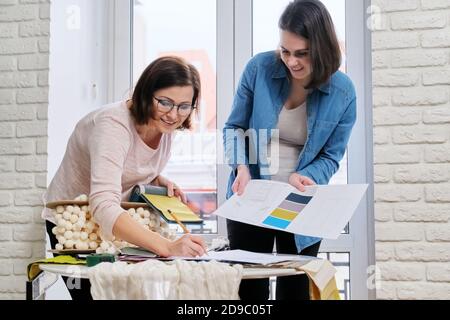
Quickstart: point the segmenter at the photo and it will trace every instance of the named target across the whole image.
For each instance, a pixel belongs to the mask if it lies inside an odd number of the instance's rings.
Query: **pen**
[[[171,216],[183,230],[185,234],[191,233],[190,232],[184,224],[179,220],[175,214],[174,215],[170,209],[167,210],[168,212]]]
[[[190,232],[187,228],[178,218],[169,208],[167,211],[171,216],[183,230],[185,234],[189,234]],[[205,254],[208,255],[208,253],[205,249]]]

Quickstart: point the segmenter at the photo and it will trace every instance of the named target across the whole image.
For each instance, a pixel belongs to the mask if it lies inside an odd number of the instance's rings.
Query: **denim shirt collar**
[[[272,78],[276,79],[287,78],[288,78],[287,69],[284,63],[278,58],[277,57],[275,63],[273,67]],[[323,93],[328,94],[326,95],[330,94],[330,81],[327,81],[327,82],[318,87],[317,89]]]

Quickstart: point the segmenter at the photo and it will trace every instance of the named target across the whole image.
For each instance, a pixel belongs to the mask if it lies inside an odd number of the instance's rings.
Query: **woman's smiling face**
[[[312,72],[312,67],[311,63],[309,45],[309,41],[306,39],[288,31],[280,30],[280,50],[281,58],[289,70],[293,79],[302,80],[308,83]]]
[[[178,128],[181,127],[184,122],[191,114],[184,115],[180,115],[178,111],[178,106],[191,106],[194,94],[193,86],[175,86],[172,87],[161,89],[154,92],[153,103],[155,109],[154,118],[150,119],[149,125],[153,126],[161,133],[169,133],[174,131]],[[169,112],[161,111],[159,104],[168,103],[169,102],[175,105]]]

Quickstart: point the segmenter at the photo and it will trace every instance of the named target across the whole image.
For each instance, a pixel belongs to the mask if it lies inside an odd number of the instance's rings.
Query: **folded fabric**
[[[241,265],[232,266],[215,261],[201,262],[178,260],[167,262],[155,260],[147,260],[147,261],[135,264],[129,264],[121,261],[113,263],[102,263],[89,269],[88,275],[91,283],[91,296],[97,300],[113,299],[142,300],[207,300],[211,299],[224,300],[239,300],[238,292],[243,270]]]
[[[80,265],[85,265],[87,261],[83,260],[79,260],[71,256],[67,255],[60,255],[55,257],[46,259],[39,260],[31,263],[27,266],[27,273],[29,281],[31,281],[38,275],[43,271],[39,268],[39,264],[57,264]]]
[[[310,287],[310,296],[311,300],[340,300],[340,297],[335,278],[336,270],[334,266],[327,260],[319,259],[314,259],[306,263],[298,262],[299,261],[286,262],[277,264],[278,267],[289,268],[293,268],[299,271],[303,271],[308,276]]]

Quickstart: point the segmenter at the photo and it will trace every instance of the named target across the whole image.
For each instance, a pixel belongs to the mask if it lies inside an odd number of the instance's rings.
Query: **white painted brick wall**
[[[372,4],[380,8],[382,25],[373,32],[373,96],[375,207],[376,260],[381,274],[380,287],[377,291],[377,299],[450,299],[450,5],[450,0],[373,0]],[[5,68],[12,62],[4,61]]]
[[[42,206],[40,198],[46,187],[47,157],[47,129],[49,48],[49,15],[50,5],[48,0],[0,0],[0,7],[0,299],[25,299],[26,267],[28,263],[44,256],[45,236],[44,225],[39,217]],[[432,237],[437,235],[430,230]]]

